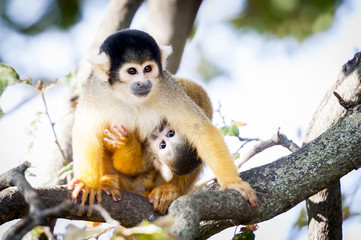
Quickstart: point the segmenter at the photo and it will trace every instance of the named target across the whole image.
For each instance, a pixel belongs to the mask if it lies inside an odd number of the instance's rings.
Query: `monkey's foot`
[[[111,195],[114,201],[118,201],[121,200],[120,185],[119,186],[120,178],[117,174],[107,174],[103,176],[102,177],[100,181],[101,183],[101,190],[103,190],[107,195]]]
[[[237,177],[235,178],[227,179],[225,182],[224,180],[221,184],[220,183],[222,191],[224,189],[232,189],[238,191],[243,197],[246,201],[249,201],[250,205],[253,207],[257,205],[257,197],[255,192],[252,188],[249,183],[242,180],[241,178]]]
[[[173,185],[169,184],[164,184],[166,185],[161,185],[156,187],[149,195],[148,198],[149,202],[153,204],[154,208],[154,210],[162,214],[164,214],[168,209],[172,202],[180,196],[180,192],[179,192],[178,188]]]
[[[125,145],[130,135],[130,134],[125,128],[122,124],[120,128],[113,124],[112,123],[111,130],[106,129],[105,128],[104,133],[108,136],[104,138],[105,143],[106,142],[115,148],[119,148],[124,145]]]
[[[89,208],[87,214],[89,217],[92,213],[92,207],[90,206],[93,206],[95,201],[95,197],[97,200],[97,204],[101,204],[102,199],[101,198],[101,189],[95,189],[91,188],[85,184],[82,180],[75,178],[69,183],[68,184],[68,188],[69,190],[73,190],[72,195],[73,203],[77,203],[77,199],[81,191],[83,192],[82,195],[81,200],[80,207],[78,211],[78,215],[80,216],[84,213],[84,209],[85,203],[88,199],[89,196],[89,203],[88,201]]]

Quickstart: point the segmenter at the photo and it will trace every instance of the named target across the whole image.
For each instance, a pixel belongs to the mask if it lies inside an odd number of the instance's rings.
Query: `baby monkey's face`
[[[171,179],[174,174],[179,176],[191,173],[200,166],[202,162],[198,155],[196,150],[192,147],[184,136],[180,134],[180,132],[166,124],[163,124],[161,127],[154,130],[151,136],[150,143],[153,152],[156,156],[158,168],[161,172],[163,176],[167,181]]]
[[[151,141],[151,146],[154,151],[159,158],[167,161],[168,160],[174,159],[175,155],[177,154],[176,151],[176,146],[179,144],[183,144],[184,142],[184,138],[177,132],[174,129],[167,125],[163,126],[159,127],[161,128],[155,130],[152,134]]]

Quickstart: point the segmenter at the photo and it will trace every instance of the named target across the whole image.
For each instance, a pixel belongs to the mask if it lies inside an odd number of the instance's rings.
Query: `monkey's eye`
[[[167,133],[167,137],[173,137],[175,134],[176,133],[172,130],[171,130]]]
[[[159,148],[162,149],[166,148],[166,143],[167,142],[163,141],[159,144]]]
[[[152,67],[149,65],[148,65],[144,68],[144,72],[151,72],[152,71]]]
[[[127,70],[128,74],[133,75],[135,75],[137,72],[138,71],[134,68],[130,68]]]

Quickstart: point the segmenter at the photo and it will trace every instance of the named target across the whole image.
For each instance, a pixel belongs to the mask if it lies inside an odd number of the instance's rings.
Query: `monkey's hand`
[[[122,124],[120,128],[113,124],[112,123],[111,130],[105,129],[104,134],[105,132],[106,137],[103,140],[115,149],[123,146],[127,143],[129,136],[130,138],[130,134]]]
[[[168,209],[172,202],[176,199],[181,195],[177,187],[171,184],[163,184],[165,185],[160,185],[155,188],[149,195],[148,198],[149,202],[153,204],[154,208],[154,210],[162,214],[164,214]]]
[[[80,207],[78,211],[78,215],[81,216],[84,212],[84,207],[87,200],[90,207],[87,212],[87,216],[91,216],[92,210],[91,206],[95,204],[95,197],[97,204],[101,204],[102,200],[101,193],[102,190],[106,192],[109,196],[111,194],[114,201],[117,201],[121,199],[119,183],[119,176],[111,174],[107,174],[102,177],[100,181],[100,185],[99,188],[92,188],[86,185],[81,179],[75,178],[70,182],[68,184],[68,189],[73,190],[72,195],[73,203],[77,203],[77,199],[81,191],[83,192],[81,198]]]
[[[73,178],[71,182],[68,183],[68,188],[69,190],[73,190],[72,194],[73,204],[77,203],[77,199],[81,191],[83,191],[81,199],[81,203],[80,207],[78,211],[78,215],[81,216],[84,212],[84,207],[89,195],[89,206],[93,205],[95,201],[95,198],[97,198],[97,204],[101,204],[101,189],[93,189],[89,187],[81,180],[77,178]],[[88,210],[87,214],[89,217],[92,213],[92,209],[91,206]]]
[[[227,189],[231,189],[235,190],[241,194],[246,201],[249,201],[250,205],[253,207],[257,205],[257,197],[255,191],[253,190],[248,182],[242,180],[241,178],[237,177],[224,179],[223,180],[220,184],[222,190]]]

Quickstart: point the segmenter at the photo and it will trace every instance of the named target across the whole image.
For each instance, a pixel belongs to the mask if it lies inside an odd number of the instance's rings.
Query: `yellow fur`
[[[136,135],[131,135],[121,148],[119,148],[115,149],[113,156],[112,156],[114,168],[119,172],[126,175],[133,176],[138,174],[144,163],[143,162],[143,158],[142,154],[141,143],[138,136]]]

